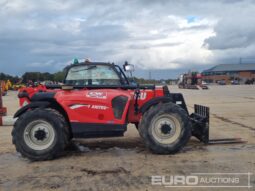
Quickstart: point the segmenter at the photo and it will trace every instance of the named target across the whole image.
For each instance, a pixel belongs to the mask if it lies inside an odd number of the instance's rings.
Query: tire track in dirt
[[[150,178],[145,176],[133,175],[123,168],[117,168],[112,170],[97,170],[97,171],[86,169],[80,169],[80,173],[81,172],[85,174],[79,174],[78,172],[74,175],[59,175],[55,174],[51,175],[39,175],[35,176],[27,175],[17,177],[13,179],[10,179],[7,177],[0,181],[0,190],[12,190],[16,187],[26,188],[29,190],[37,190],[44,189],[53,190],[57,189],[64,190],[81,190],[72,186],[79,185],[88,184],[86,190],[94,191],[101,190],[103,187],[107,190],[142,190],[148,186],[150,182]]]
[[[221,116],[219,116],[216,114],[212,114],[213,117],[227,123],[229,123],[240,126],[241,127],[254,131],[255,131],[255,128],[252,127],[238,122],[234,121],[231,120]]]
[[[130,174],[130,171],[129,171],[122,167],[119,167],[119,168],[108,170],[95,170],[84,168],[83,168],[79,171],[85,172],[89,175],[93,175],[94,177],[94,175],[109,174],[117,174],[119,173]]]
[[[251,97],[242,97],[246,99],[255,100],[255,98]]]

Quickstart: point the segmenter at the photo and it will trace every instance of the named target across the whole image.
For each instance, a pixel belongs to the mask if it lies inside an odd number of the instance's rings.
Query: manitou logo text
[[[72,109],[77,109],[83,107],[84,108],[85,107],[89,109],[102,110],[107,110],[109,107],[102,105],[97,105],[83,104],[73,104],[75,105],[71,105],[70,108],[70,109],[74,110]]]

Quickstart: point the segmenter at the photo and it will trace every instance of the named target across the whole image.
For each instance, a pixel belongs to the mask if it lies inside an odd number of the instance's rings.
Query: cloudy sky
[[[146,75],[144,71],[151,70],[153,77],[162,78],[174,77],[181,71],[192,69],[205,69],[217,63],[238,63],[240,56],[244,62],[255,62],[255,35],[255,1],[251,0],[189,0],[156,0],[113,0],[109,1],[63,0],[52,1],[46,0],[0,0],[0,72],[20,75],[27,71],[42,71],[54,72],[60,70],[76,57],[80,59],[89,58],[94,61],[108,61],[122,64],[126,60],[136,66],[138,75]]]

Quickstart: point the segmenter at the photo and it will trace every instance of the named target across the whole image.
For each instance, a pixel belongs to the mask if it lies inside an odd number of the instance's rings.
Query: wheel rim
[[[179,137],[181,133],[181,125],[179,121],[174,115],[164,114],[152,120],[151,131],[154,139],[161,144],[171,144],[175,142]]]
[[[24,131],[24,140],[28,147],[35,150],[42,150],[46,149],[50,147],[54,141],[55,137],[55,132],[51,124],[43,120],[36,120],[31,122],[26,126],[26,127]]]

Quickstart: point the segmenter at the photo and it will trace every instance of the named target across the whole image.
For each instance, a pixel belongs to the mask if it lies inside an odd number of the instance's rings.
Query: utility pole
[[[149,69],[149,80],[151,80],[151,71]]]

